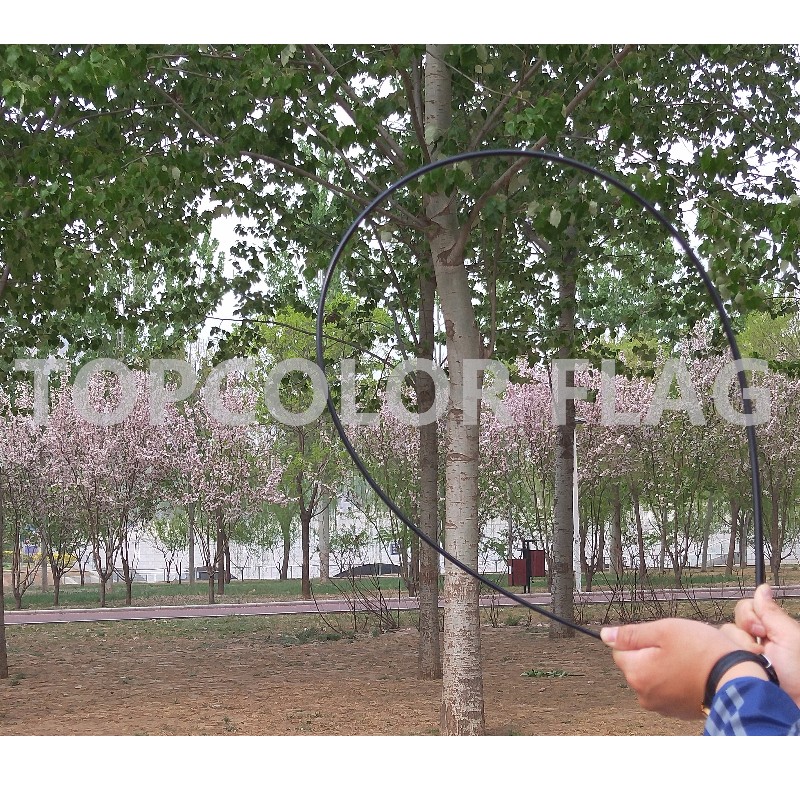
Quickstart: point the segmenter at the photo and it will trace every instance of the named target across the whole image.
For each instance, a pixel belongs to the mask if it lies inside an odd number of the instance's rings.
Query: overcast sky
[[[88,0],[66,3],[47,0],[35,3],[4,4],[0,40],[7,42],[225,42],[360,42],[368,41],[417,42],[622,42],[785,42],[788,35],[798,38],[797,26],[787,25],[790,6],[785,0],[762,0],[753,14],[753,5],[735,2],[672,0],[668,3],[643,3],[638,0],[603,3],[575,0],[566,5],[499,0],[484,6],[409,0],[397,6],[347,0],[337,3],[304,0],[300,14],[297,4],[260,3],[229,0],[222,8],[218,2],[141,0],[133,6]]]

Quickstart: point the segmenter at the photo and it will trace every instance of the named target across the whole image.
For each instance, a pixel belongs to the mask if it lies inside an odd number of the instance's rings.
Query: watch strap
[[[721,657],[713,666],[707,680],[702,706],[703,710],[707,713],[710,708],[719,683],[724,674],[735,665],[749,660],[760,665],[765,672],[769,680],[779,686],[779,680],[776,672],[770,661],[764,654],[751,652],[746,650],[735,650]]]

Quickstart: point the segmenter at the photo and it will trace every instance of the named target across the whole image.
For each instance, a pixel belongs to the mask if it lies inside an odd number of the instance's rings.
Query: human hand
[[[779,678],[781,687],[800,705],[800,623],[793,618],[774,601],[769,584],[763,584],[756,589],[753,599],[740,600],[735,609],[736,627],[751,637],[751,645],[747,648],[759,652],[763,652],[773,665]],[[760,645],[754,641],[756,636],[761,639]]]
[[[602,640],[613,648],[613,658],[637,696],[640,706],[667,716],[683,719],[699,719],[704,716],[701,707],[708,677],[715,663],[725,654],[742,648],[743,641],[750,640],[740,631],[729,634],[712,626],[697,621],[673,618],[600,630]],[[748,675],[766,679],[764,672],[757,664],[746,662],[733,667],[726,674],[726,679]]]

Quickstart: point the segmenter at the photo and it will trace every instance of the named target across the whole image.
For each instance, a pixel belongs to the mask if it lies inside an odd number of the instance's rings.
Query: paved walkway
[[[99,608],[78,609],[70,608],[39,610],[5,611],[5,625],[132,620],[241,616],[254,616],[329,613],[352,613],[354,607],[345,599],[325,599],[314,601],[297,600],[242,603],[221,603],[217,604]],[[391,610],[414,610],[418,608],[418,600],[411,598],[384,598],[385,606]],[[549,595],[524,595],[538,604],[549,602]],[[502,605],[515,605],[514,601],[501,596],[496,602]],[[356,610],[366,610],[365,605],[356,602]],[[489,605],[491,601],[487,598],[482,598],[482,604]]]
[[[344,599],[321,599],[314,601],[293,600],[246,603],[221,603],[217,604],[99,608],[80,609],[68,608],[37,610],[5,611],[5,625],[37,624],[126,620],[140,620],[240,616],[254,616],[329,613],[352,613],[353,605]],[[687,590],[668,589],[645,594],[644,600],[661,601],[690,598],[698,600],[721,599],[738,599],[750,593],[753,589],[734,587],[706,587]],[[629,592],[602,591],[576,594],[576,603],[611,604],[630,600]],[[419,607],[416,598],[383,598],[389,610],[413,610]],[[550,594],[542,592],[520,595],[533,605],[550,605]],[[800,597],[800,586],[786,586],[773,590],[776,597]],[[500,595],[494,601],[496,605],[507,606],[516,605],[515,601]],[[488,597],[481,597],[482,606],[491,606],[492,600]],[[357,602],[355,610],[367,610]]]

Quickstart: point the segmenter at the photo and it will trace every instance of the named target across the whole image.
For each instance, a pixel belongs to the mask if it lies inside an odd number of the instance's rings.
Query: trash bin
[[[545,550],[530,550],[528,554],[531,568],[531,577],[546,577],[546,571]]]
[[[511,559],[511,572],[509,582],[510,586],[527,586],[529,582],[526,566],[526,560],[522,558]]]

